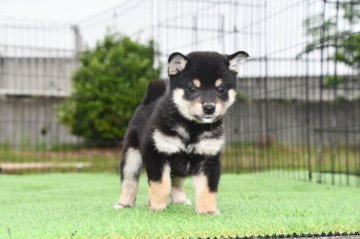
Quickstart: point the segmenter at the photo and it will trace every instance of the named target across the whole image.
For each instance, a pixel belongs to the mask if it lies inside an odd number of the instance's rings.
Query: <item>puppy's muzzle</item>
[[[215,103],[203,103],[202,108],[203,108],[203,112],[208,115],[210,115],[214,113],[215,111]]]

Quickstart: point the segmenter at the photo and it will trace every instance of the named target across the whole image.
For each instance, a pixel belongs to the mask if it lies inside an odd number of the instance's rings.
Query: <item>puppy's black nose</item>
[[[209,115],[214,113],[215,111],[215,104],[213,103],[204,103],[203,105],[203,109],[204,113]]]

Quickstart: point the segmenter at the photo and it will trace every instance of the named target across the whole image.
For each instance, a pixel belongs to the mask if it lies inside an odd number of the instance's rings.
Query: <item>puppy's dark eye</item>
[[[220,85],[217,89],[218,93],[222,94],[226,92],[226,88],[225,87],[221,85],[221,87]]]
[[[191,85],[187,87],[188,91],[192,93],[194,93],[198,91],[198,88],[193,85]]]

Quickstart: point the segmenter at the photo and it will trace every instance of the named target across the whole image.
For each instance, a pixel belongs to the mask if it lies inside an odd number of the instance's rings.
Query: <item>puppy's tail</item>
[[[157,80],[159,81],[154,81],[149,83],[146,95],[145,96],[142,103],[145,105],[147,105],[153,102],[159,98],[165,93],[166,89],[166,84],[164,80]]]

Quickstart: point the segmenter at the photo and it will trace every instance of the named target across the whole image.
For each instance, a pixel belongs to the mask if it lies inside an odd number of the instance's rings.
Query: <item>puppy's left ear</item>
[[[175,75],[184,70],[187,63],[188,63],[188,59],[182,54],[178,52],[174,52],[169,56],[168,63],[168,73],[170,76]]]
[[[236,72],[239,72],[240,63],[245,59],[249,57],[249,54],[247,52],[243,51],[239,51],[235,53],[227,56],[227,60],[229,61],[229,69]]]

